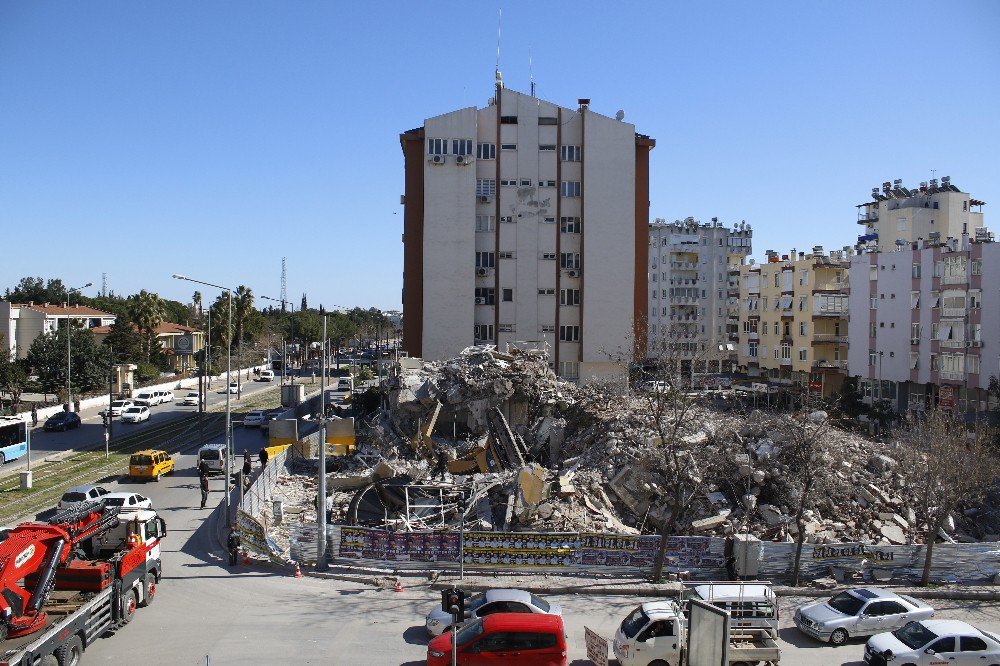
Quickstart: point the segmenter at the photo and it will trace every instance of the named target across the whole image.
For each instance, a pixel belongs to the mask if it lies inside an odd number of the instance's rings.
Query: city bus
[[[26,422],[19,418],[11,417],[0,417],[0,464],[20,458],[27,453],[27,433]]]

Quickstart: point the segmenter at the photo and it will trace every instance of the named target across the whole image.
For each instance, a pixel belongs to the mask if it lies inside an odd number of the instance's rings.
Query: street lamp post
[[[230,485],[232,474],[232,458],[233,450],[231,412],[231,393],[230,389],[231,381],[232,307],[232,290],[227,287],[194,279],[178,274],[173,274],[173,278],[187,281],[224,290],[227,294],[228,308],[227,363],[225,436],[226,446],[225,499],[226,524],[232,526],[232,517],[230,503]]]
[[[67,289],[66,301],[65,305],[66,313],[67,351],[67,369],[66,378],[68,411],[72,409],[71,378],[71,331],[70,306],[70,297],[73,291],[78,292],[93,285],[89,282],[81,287]]]
[[[318,480],[317,521],[318,525],[316,570],[321,571],[326,570],[327,566],[326,557],[326,470],[326,450],[327,442],[326,429],[327,425],[326,408],[326,350],[327,318],[324,314],[323,321],[323,346],[321,356],[320,418],[320,436],[318,458]]]

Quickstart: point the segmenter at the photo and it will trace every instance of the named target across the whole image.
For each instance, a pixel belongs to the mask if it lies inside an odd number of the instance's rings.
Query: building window
[[[476,215],[476,232],[491,232],[495,230],[494,220],[495,220],[494,216],[488,215]]]
[[[581,229],[580,217],[560,217],[560,230],[564,233],[580,233]]]
[[[474,339],[478,341],[492,341],[494,338],[494,326],[491,324],[474,324]]]
[[[543,222],[545,224],[554,224],[555,222],[555,217],[544,217]]]
[[[477,149],[477,155],[478,159],[489,160],[495,159],[496,148],[496,144],[492,143],[479,143]]]
[[[808,270],[800,270],[799,281],[799,285],[804,286],[809,284],[809,275]]]
[[[538,295],[553,295],[556,293],[555,292],[554,288],[541,288],[539,289],[538,290]]]
[[[968,373],[973,374],[980,374],[980,357],[975,355],[970,355],[966,357],[966,369]]]
[[[539,152],[553,152],[556,150],[556,146],[553,144],[543,144],[539,145]]]
[[[802,336],[806,336],[807,334],[807,323],[803,322],[800,322],[800,326],[799,335]]]
[[[517,179],[501,179],[500,183],[501,187],[517,187],[518,183]]]
[[[513,288],[503,288],[502,291],[502,302],[513,302]]]
[[[758,342],[751,341],[748,346],[749,358],[758,358],[759,344]]]
[[[537,182],[539,187],[549,187],[553,188],[556,187],[556,180],[541,180]]]
[[[542,253],[541,258],[541,259],[546,260],[555,260],[556,258],[556,253],[552,252],[554,253]]]
[[[532,183],[533,182],[529,179],[521,179],[520,182],[520,186],[525,187],[530,187]]]
[[[579,342],[580,338],[580,326],[576,325],[560,325],[559,340],[565,342]]]
[[[555,325],[541,325],[538,330],[543,333],[555,333]]]
[[[978,259],[974,259],[972,262],[972,275],[982,275],[982,258]]]
[[[804,348],[798,348],[798,361],[808,361],[808,351]]]
[[[476,262],[475,264],[476,268],[495,268],[495,253],[488,251],[476,251]]]
[[[569,306],[578,306],[580,303],[580,289],[562,289],[560,292],[560,305]]]
[[[921,278],[921,265],[918,263],[913,263],[912,266],[912,274],[911,272],[913,278]]]
[[[877,351],[869,349],[869,367],[875,367],[877,363]]]
[[[563,145],[561,148],[561,157],[562,161],[581,161],[581,147],[574,145]]]
[[[870,309],[874,309],[873,310],[878,308],[878,298],[875,296],[871,296],[870,299]]]
[[[496,189],[496,181],[493,179],[477,179],[476,184],[476,195],[482,197],[494,196]]]
[[[504,143],[500,145],[501,151],[517,151],[517,144],[513,143]]]
[[[581,192],[581,183],[578,181],[563,181],[561,185],[561,195],[564,197],[579,197]]]
[[[498,253],[500,259],[515,259],[514,251],[502,251]]]
[[[915,341],[919,343],[921,335],[921,323],[911,323],[911,341]]]
[[[920,291],[911,291],[911,309],[919,309],[920,305]]]
[[[539,116],[538,121],[538,125],[557,125],[558,121],[556,117],[547,117]]]
[[[511,216],[501,216],[499,219],[500,223],[514,223],[515,221],[513,217]]]
[[[452,139],[452,154],[457,155],[471,155],[473,148],[473,141],[470,139]]]
[[[447,155],[448,140],[441,138],[428,138],[428,155]]]
[[[911,370],[918,369],[919,363],[919,352],[910,352],[909,359],[909,367]]]
[[[501,124],[518,124],[518,116],[501,116],[500,121]]]
[[[878,274],[878,267],[872,264],[869,268],[869,280],[877,280]]]
[[[938,308],[940,301],[940,295],[938,291],[931,291],[931,308]]]
[[[560,267],[564,269],[580,269],[580,253],[560,253]]]
[[[971,290],[968,292],[969,300],[969,305],[970,309],[977,309],[981,307],[982,299],[981,290]]]
[[[511,323],[507,323],[505,324],[500,324],[498,330],[499,333],[515,333],[515,325]]]
[[[573,361],[560,361],[559,366],[559,375],[565,379],[572,379],[574,380],[579,379],[579,362]]]
[[[475,303],[478,305],[495,305],[495,289],[491,287],[475,287]]]

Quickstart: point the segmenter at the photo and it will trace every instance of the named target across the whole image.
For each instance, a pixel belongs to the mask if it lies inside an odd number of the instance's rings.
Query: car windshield
[[[548,612],[550,608],[550,604],[544,600],[532,594],[530,597],[532,605],[540,609],[545,612]]]
[[[147,455],[133,455],[131,458],[131,464],[136,465],[151,465],[151,457]]]
[[[641,629],[649,622],[649,619],[641,607],[638,607],[622,622],[621,629],[624,635],[630,639],[636,636]]]
[[[892,633],[895,637],[911,649],[917,649],[937,638],[937,635],[932,632],[919,622],[910,622],[902,628]]]
[[[485,603],[486,599],[484,594],[481,593],[467,600],[465,604],[467,611],[473,612]]]
[[[107,505],[116,506],[123,506],[125,499],[122,497],[105,497],[104,500]]]
[[[198,397],[198,393],[192,392],[190,392],[186,394],[186,397],[191,398],[196,398]]]
[[[67,492],[62,497],[63,501],[70,502],[80,502],[86,500],[86,494],[79,492]]]
[[[141,408],[137,407],[131,407],[126,410],[126,413],[132,413],[132,414],[141,412]]]
[[[456,638],[456,645],[463,646],[479,636],[484,632],[482,619],[478,619],[473,622],[468,624],[457,631]]]
[[[125,401],[113,401],[112,403],[112,407],[122,407],[126,404]]]
[[[203,459],[219,459],[221,456],[219,450],[213,449],[209,449],[200,451],[199,456]]]
[[[827,603],[828,605],[839,612],[849,616],[856,616],[864,604],[864,601],[847,592],[843,592],[830,599]]]

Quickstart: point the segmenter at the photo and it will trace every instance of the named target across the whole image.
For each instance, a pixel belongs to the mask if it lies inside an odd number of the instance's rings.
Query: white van
[[[222,474],[225,470],[225,466],[227,449],[225,443],[209,443],[199,449],[198,456],[198,468],[200,469],[203,463],[207,464],[208,473],[213,474]]]
[[[687,583],[683,590],[684,599],[694,599],[703,601],[730,612],[732,629],[754,629],[767,630],[772,638],[777,638],[779,615],[778,602],[769,582],[764,581]]]
[[[138,404],[142,404],[146,406],[154,406],[160,404],[162,401],[162,397],[160,396],[158,391],[144,390],[134,396],[133,401]]]
[[[259,378],[260,381],[265,382],[269,382],[273,381],[275,375],[273,370],[266,369],[261,371]]]

